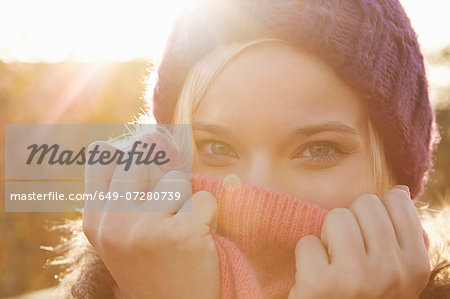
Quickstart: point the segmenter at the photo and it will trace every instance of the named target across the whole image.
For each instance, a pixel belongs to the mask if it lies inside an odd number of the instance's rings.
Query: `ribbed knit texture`
[[[328,210],[315,204],[296,198],[291,195],[244,184],[239,185],[224,186],[221,179],[197,175],[193,175],[192,180],[193,192],[204,190],[211,192],[216,198],[218,203],[218,231],[213,235],[219,255],[221,278],[221,299],[236,298],[286,298],[294,283],[295,271],[295,246],[302,237],[310,234],[319,236],[321,226]]]
[[[218,204],[218,223],[217,230],[213,237],[219,257],[221,284],[221,299],[239,299],[286,298],[295,282],[295,248],[297,243],[303,236],[310,235],[320,236],[321,227],[327,213],[327,209],[289,194],[277,192],[272,190],[243,184],[233,184],[225,183],[222,179],[195,174],[191,178],[193,193],[203,190],[208,191],[214,195]],[[429,242],[428,237],[424,229],[423,234],[425,244],[428,250]]]
[[[439,137],[429,99],[423,59],[415,33],[400,3],[396,0],[221,0],[211,1],[207,0],[183,11],[175,22],[158,71],[158,77],[150,100],[153,104],[152,112],[158,123],[170,123],[180,91],[189,70],[208,53],[221,45],[264,37],[278,38],[289,42],[294,46],[307,49],[327,62],[339,75],[359,92],[369,105],[369,116],[385,143],[386,152],[399,183],[409,186],[413,199],[422,193],[427,173],[432,165],[432,152]]]

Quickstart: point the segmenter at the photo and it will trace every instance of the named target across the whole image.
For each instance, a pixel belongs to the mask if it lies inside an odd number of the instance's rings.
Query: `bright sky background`
[[[160,55],[174,18],[178,12],[184,0],[119,0],[0,0],[0,59],[6,61],[12,61],[16,60],[30,62],[42,61],[51,62],[57,62],[67,58],[85,61],[124,61],[139,58],[150,58]]]
[[[185,0],[124,0],[0,0],[0,59],[4,61],[18,61],[35,62],[39,61],[56,62],[69,58],[85,61],[105,60],[110,61],[123,61],[139,58],[147,58],[157,57],[161,53],[172,22]],[[450,0],[401,0],[406,9],[419,36],[419,40],[424,51],[428,52],[450,44]]]
[[[428,52],[450,45],[450,0],[400,0],[412,22],[413,27],[417,33],[419,41],[424,51]]]

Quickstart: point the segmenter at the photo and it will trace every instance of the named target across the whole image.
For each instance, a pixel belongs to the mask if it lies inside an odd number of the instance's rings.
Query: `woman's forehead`
[[[293,121],[297,122],[302,119],[310,123],[315,119],[324,121],[331,120],[335,121],[342,120],[355,123],[366,117],[366,103],[352,88],[336,75],[332,68],[315,56],[280,43],[268,43],[248,48],[239,55],[230,60],[214,80],[206,93],[205,98],[195,117],[205,119],[212,118],[225,121],[237,120],[239,115],[255,121],[266,118],[288,122]]]

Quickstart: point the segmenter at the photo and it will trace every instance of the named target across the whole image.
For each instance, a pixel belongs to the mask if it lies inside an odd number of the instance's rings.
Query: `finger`
[[[320,277],[326,270],[329,266],[329,258],[327,250],[321,240],[315,236],[311,235],[307,235],[300,239],[297,244],[295,249],[296,265],[296,281],[302,281],[306,277]]]
[[[153,184],[163,176],[163,173],[155,165],[138,164],[133,162],[129,164],[118,161],[113,174],[110,185],[109,192],[112,198],[117,200],[109,200],[106,205],[108,212],[133,212],[139,210],[139,204],[143,203],[147,198],[147,194]],[[123,152],[122,161],[133,158],[133,150],[128,150]],[[135,149],[134,154],[142,154],[145,152]]]
[[[382,256],[387,253],[392,252],[392,250],[399,250],[399,248],[391,220],[387,211],[380,199],[375,194],[364,194],[351,203],[349,209],[353,214],[359,225],[366,247],[367,256],[373,254]]]
[[[403,250],[415,251],[417,249],[424,249],[425,245],[423,237],[423,231],[418,214],[413,202],[410,197],[409,192],[404,189],[394,188],[385,193],[381,198],[382,201],[386,208],[391,220],[400,248]]]
[[[192,186],[190,180],[191,175],[180,171],[173,170],[165,174],[151,191],[153,199],[147,200],[144,205],[139,208],[145,211],[161,212],[167,214],[167,216],[172,216],[175,211],[176,213],[192,195]]]
[[[108,201],[105,205],[105,211],[99,223],[98,241],[102,252],[106,247],[108,252],[113,252],[121,247],[121,243],[127,244],[124,240],[131,236],[137,229],[154,230],[161,222],[161,220],[167,217],[166,213],[151,213],[147,214],[145,207],[148,201],[147,195],[150,191],[150,183],[154,177],[162,176],[162,172],[156,167],[151,167],[144,165],[133,164],[130,168],[126,169],[126,164],[118,164],[115,169],[111,182],[109,192],[113,194],[116,193],[124,196],[115,201]],[[142,224],[145,219],[148,225],[142,227]],[[131,151],[127,150],[124,157]],[[131,194],[131,199],[127,194]]]
[[[114,171],[115,165],[115,161],[113,161],[104,165],[99,163],[94,164],[89,162],[88,159],[85,166],[85,176],[84,174],[85,182],[85,193],[92,194],[94,200],[89,200],[85,201],[85,211],[101,211],[101,208],[105,202],[98,199],[101,192],[105,193],[109,190],[110,181]],[[88,154],[90,155],[96,152],[107,152],[114,153],[117,149],[114,147],[103,141],[96,141],[98,142],[91,143],[88,148]]]
[[[114,256],[120,248],[128,244],[127,239],[130,235],[130,233],[136,222],[140,219],[141,215],[140,213],[127,211],[125,212],[104,212],[99,222],[97,230],[96,243],[95,247],[103,259],[105,254],[110,254]]]
[[[155,166],[135,163],[138,161],[137,155],[145,153],[139,149],[128,148],[127,150],[123,151],[116,164],[108,191],[110,196],[106,201],[103,215],[99,223],[98,234],[98,241],[100,249],[104,254],[111,253],[120,248],[122,243],[127,244],[124,241],[130,234],[135,225],[143,215],[141,215],[139,207],[142,202],[141,198],[146,198],[146,194],[150,189],[152,178],[158,178],[162,176],[162,172]]]
[[[146,200],[148,191],[150,191],[151,184],[163,176],[162,172],[156,166],[134,163],[138,160],[134,156],[133,152],[137,155],[144,152],[138,149],[129,149],[124,151],[114,170],[110,185],[109,192],[112,198],[116,198],[116,200],[107,200],[104,207],[105,212],[99,223],[98,241],[101,247],[117,248],[117,239],[121,240],[130,234],[131,230],[142,215],[136,213],[142,212],[140,208]],[[152,215],[152,220],[157,221],[158,215]],[[123,161],[133,158],[129,165]]]
[[[173,218],[180,221],[187,221],[184,223],[195,223],[200,225],[201,232],[199,232],[203,234],[210,233],[215,233],[217,229],[218,215],[218,207],[216,198],[210,193],[206,191],[199,191],[189,198],[177,214]]]
[[[91,194],[92,198],[85,200],[84,204],[83,223],[83,232],[94,247],[98,242],[98,230],[99,224],[103,215],[104,201],[99,200],[100,194],[108,192],[110,182],[115,166],[115,162],[104,164],[106,165],[99,164],[91,164],[88,160],[85,166],[85,173],[84,177],[85,181],[84,185],[86,194]],[[88,154],[90,155],[94,152],[103,152],[107,151],[113,153],[117,149],[103,141],[96,141],[98,142],[91,143],[88,148]]]
[[[149,159],[148,155],[153,153],[154,149],[152,151],[152,146],[145,142],[145,140],[142,141],[137,139],[134,143],[126,148],[125,151],[132,152],[134,147],[135,157],[135,162],[132,167],[142,166],[145,168],[146,165],[149,169],[150,175],[148,183],[149,187],[148,189],[152,190],[156,185],[161,178],[163,177],[165,172],[161,170],[162,166],[158,165],[158,166],[153,163],[149,163],[148,160]],[[139,164],[138,162],[139,159]]]
[[[331,264],[347,264],[351,262],[360,264],[366,255],[366,251],[364,241],[358,223],[350,210],[343,208],[337,208],[328,212],[321,229],[321,239],[327,249]]]
[[[301,298],[313,298],[317,297],[317,291],[323,291],[323,282],[328,281],[327,274],[330,273],[327,250],[321,240],[315,236],[311,235],[306,235],[297,242],[295,250],[296,271],[295,276],[295,283],[289,294],[288,299]]]

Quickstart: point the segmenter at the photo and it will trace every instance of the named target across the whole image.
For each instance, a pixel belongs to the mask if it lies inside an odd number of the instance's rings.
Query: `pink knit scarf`
[[[211,192],[216,197],[218,204],[218,224],[217,231],[213,236],[219,256],[221,279],[221,298],[286,298],[294,283],[295,271],[295,245],[303,236],[311,234],[319,236],[321,227],[327,212],[325,208],[297,198],[291,195],[248,185],[224,185],[223,180],[207,176],[193,175],[192,180],[193,192],[204,190]]]

